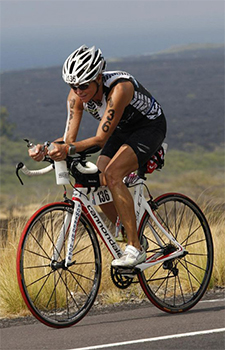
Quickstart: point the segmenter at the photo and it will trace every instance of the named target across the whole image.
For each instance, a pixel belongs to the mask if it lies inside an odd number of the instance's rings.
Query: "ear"
[[[99,74],[97,78],[96,79],[97,83],[100,84],[102,80],[102,74]]]

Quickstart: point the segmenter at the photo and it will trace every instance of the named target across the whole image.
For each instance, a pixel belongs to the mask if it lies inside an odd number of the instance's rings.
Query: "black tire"
[[[205,292],[210,281],[213,265],[213,244],[210,229],[206,219],[199,207],[190,199],[184,195],[173,193],[169,193],[155,199],[151,206],[155,215],[163,226],[188,252],[186,256],[168,260],[168,262],[158,264],[146,270],[139,274],[139,281],[146,295],[152,303],[160,309],[166,312],[173,313],[183,312],[189,310],[201,299]],[[153,222],[149,220],[149,215],[146,211],[140,232],[140,240],[143,235],[147,238],[149,247],[147,251],[147,256],[152,255],[161,249],[150,228],[149,221],[163,241],[165,249],[165,254],[173,247],[165,236],[160,233],[158,228]]]
[[[54,203],[45,206],[36,212],[28,222],[22,234],[18,249],[17,262],[17,273],[20,289],[25,302],[29,309],[36,318],[49,327],[60,328],[71,326],[78,322],[87,314],[94,302],[98,292],[101,276],[101,255],[98,241],[95,232],[83,214],[81,216],[76,234],[75,241],[72,253],[73,255],[71,266],[65,267],[65,261],[68,233],[69,229],[65,233],[65,237],[62,241],[62,247],[60,251],[55,248],[58,240],[60,230],[62,229],[66,216],[69,222],[73,209],[71,205],[66,203]],[[54,250],[58,255],[57,261],[52,262],[53,252]]]

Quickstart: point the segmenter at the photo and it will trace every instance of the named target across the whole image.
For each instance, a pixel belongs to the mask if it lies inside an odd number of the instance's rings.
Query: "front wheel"
[[[68,267],[65,262],[67,248],[68,236],[73,209],[71,205],[66,203],[54,203],[45,206],[36,212],[28,222],[22,234],[18,249],[17,262],[17,274],[20,289],[25,302],[32,314],[40,321],[50,327],[61,328],[73,325],[82,319],[89,310],[94,302],[99,288],[101,273],[101,256],[98,241],[94,231],[83,214],[81,215],[76,234],[74,245],[72,249],[72,261]]]
[[[186,311],[191,308],[201,299],[205,292],[209,283],[212,271],[213,263],[213,244],[210,229],[205,217],[200,209],[192,200],[185,196],[180,194],[166,194],[154,200],[152,207],[154,214],[163,227],[185,248],[188,253],[187,255],[166,261],[143,271],[139,275],[139,281],[146,295],[152,303],[162,310],[170,313],[174,313]],[[140,232],[140,239],[144,235],[148,243],[147,257],[157,252],[168,254],[174,247],[168,239],[150,219],[146,211]]]

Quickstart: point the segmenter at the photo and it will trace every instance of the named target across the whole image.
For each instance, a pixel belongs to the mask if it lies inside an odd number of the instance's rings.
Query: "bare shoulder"
[[[119,82],[114,86],[116,87],[113,87],[112,91],[115,91],[113,92],[124,94],[132,92],[133,94],[134,88],[134,87],[131,81],[121,81],[123,82]]]
[[[113,98],[114,99],[119,100],[123,99],[124,102],[126,106],[127,105],[129,104],[133,97],[134,92],[134,88],[133,84],[129,81],[125,82],[120,82],[114,86],[109,95],[109,98]]]

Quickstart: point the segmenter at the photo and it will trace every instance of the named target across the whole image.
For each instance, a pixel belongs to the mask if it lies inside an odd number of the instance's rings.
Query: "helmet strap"
[[[94,98],[97,94],[99,91],[99,87],[100,89],[101,84],[100,84],[95,80],[94,82],[96,83],[97,89],[93,97],[92,98],[93,100]]]

